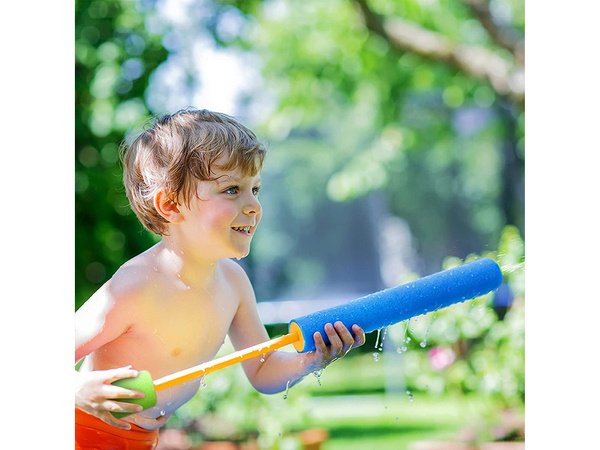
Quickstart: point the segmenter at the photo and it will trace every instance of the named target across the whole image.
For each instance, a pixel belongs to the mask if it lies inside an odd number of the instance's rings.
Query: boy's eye
[[[255,196],[259,196],[258,195],[260,191],[260,187],[257,187],[253,188],[253,193]]]
[[[238,193],[239,189],[237,186],[233,186],[228,188],[223,192],[233,195]]]

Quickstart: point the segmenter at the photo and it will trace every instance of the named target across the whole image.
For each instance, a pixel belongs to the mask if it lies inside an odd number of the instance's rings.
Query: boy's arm
[[[107,281],[76,313],[75,324],[76,341],[75,362],[79,361],[85,356],[125,333],[129,327],[128,318],[132,316],[127,313],[130,302],[128,298],[116,295],[111,286],[111,281]],[[116,402],[108,399],[143,398],[143,393],[118,387],[110,384],[115,380],[137,376],[138,372],[129,366],[115,369],[86,372],[75,372],[75,405],[87,412],[93,414],[109,424],[122,429],[130,429],[131,424],[114,418],[110,412],[138,412],[142,410],[142,406],[126,403]]]
[[[332,324],[326,324],[325,329],[331,344],[326,346],[319,332],[314,334],[316,350],[302,354],[276,351],[267,353],[262,363],[260,358],[253,358],[243,362],[242,365],[249,380],[256,389],[264,393],[276,393],[282,391],[298,382],[307,375],[323,368],[335,360],[343,356],[352,348],[360,346],[366,341],[363,330],[356,325],[353,326],[354,338],[342,323]],[[239,278],[236,283],[239,289],[240,297],[240,303],[229,332],[229,336],[235,349],[240,350],[269,340],[268,334],[259,317],[254,294],[251,284],[240,266],[238,273]]]
[[[123,308],[124,299],[119,299],[112,291],[111,284],[111,279],[104,285],[82,305],[75,315],[75,339],[76,343],[75,358],[75,362],[77,362],[87,355],[123,334],[129,326],[125,315],[118,311]]]

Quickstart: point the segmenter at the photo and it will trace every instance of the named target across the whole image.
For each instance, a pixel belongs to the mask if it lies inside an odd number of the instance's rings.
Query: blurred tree
[[[144,93],[153,70],[166,58],[167,54],[161,43],[161,35],[150,32],[145,22],[145,15],[137,9],[142,7],[141,3],[129,1],[77,0],[75,4],[75,121],[75,181],[76,309],[128,258],[146,249],[153,241],[152,236],[141,229],[141,225],[130,211],[122,184],[118,145],[127,130],[141,123],[149,114],[144,98]]]
[[[339,249],[376,247],[378,223],[389,213],[406,219],[415,240],[422,273],[437,271],[447,254],[462,257],[495,245],[505,224],[514,224],[523,233],[524,100],[523,85],[523,58],[524,11],[522,0],[338,0],[297,2],[288,0],[199,0],[184,2],[147,0],[102,2],[76,1],[76,225],[77,306],[125,260],[150,246],[156,239],[143,230],[127,207],[117,157],[117,145],[125,132],[170,98],[188,99],[181,107],[193,104],[194,92],[199,89],[197,65],[211,65],[211,59],[197,59],[198,40],[210,35],[218,46],[240,49],[257,57],[254,61],[264,83],[241,99],[238,115],[270,143],[270,155],[264,171],[266,213],[251,255],[243,262],[256,280],[258,298],[271,298],[288,286],[317,290],[332,279],[322,274],[332,270]],[[152,86],[155,69],[179,50],[180,57],[170,60],[177,67],[177,93],[167,84]],[[168,11],[187,19],[170,31],[164,21]],[[356,260],[356,251],[337,258],[349,263]],[[371,216],[371,223],[352,219],[358,214]]]
[[[462,256],[493,246],[506,223],[524,229],[524,54],[523,50],[524,8],[522,0],[408,0],[304,1],[217,1],[218,17],[227,17],[234,6],[246,15],[246,22],[232,32],[230,27],[215,25],[212,29],[215,41],[225,46],[237,45],[259,54],[265,87],[248,100],[248,116],[263,116],[261,134],[271,139],[272,151],[266,171],[275,164],[280,185],[288,185],[286,204],[290,213],[300,208],[306,218],[327,207],[328,202],[347,202],[381,191],[391,213],[407,220],[417,241],[425,272],[437,270],[446,255]],[[307,226],[307,221],[298,220],[287,228],[291,236]],[[309,186],[297,182],[309,173]]]

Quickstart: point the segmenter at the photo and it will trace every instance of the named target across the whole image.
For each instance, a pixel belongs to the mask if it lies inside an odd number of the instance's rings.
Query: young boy
[[[165,424],[174,411],[194,396],[201,382],[197,379],[157,392],[157,406],[141,412],[141,406],[112,400],[144,397],[141,393],[111,385],[117,379],[137,376],[138,370],[148,370],[154,379],[212,360],[228,335],[235,349],[239,350],[270,340],[260,320],[252,287],[244,270],[232,259],[248,256],[251,240],[263,214],[258,198],[265,150],[252,132],[228,116],[204,110],[185,110],[158,119],[123,152],[124,182],[131,207],[146,228],[162,236],[158,244],[124,264],[76,313],[76,362],[87,356],[76,377],[76,448],[154,448],[158,440],[158,429]],[[258,358],[243,361],[242,366],[251,384],[262,393],[281,392],[307,375],[324,367],[366,341],[363,330],[355,324],[351,332],[340,322],[324,326],[330,343],[326,346],[320,333],[315,333],[316,351],[300,354],[274,351],[266,355],[263,362]],[[109,412],[131,412],[136,413],[118,420]]]

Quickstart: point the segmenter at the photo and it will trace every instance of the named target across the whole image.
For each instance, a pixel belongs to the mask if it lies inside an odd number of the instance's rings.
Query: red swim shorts
[[[75,407],[75,450],[148,450],[155,449],[158,443],[158,439],[159,433],[158,429],[152,430],[147,430],[133,424],[131,424],[131,430],[123,430],[112,426],[104,422],[99,418]]]

